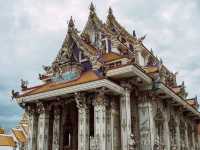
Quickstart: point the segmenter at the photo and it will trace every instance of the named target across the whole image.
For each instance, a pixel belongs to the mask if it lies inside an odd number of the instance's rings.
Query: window
[[[106,51],[106,40],[104,40],[106,39],[102,40],[102,43],[101,48]]]
[[[90,136],[94,137],[94,107],[92,107],[89,109],[90,113],[89,121],[90,123],[89,125],[90,129]]]
[[[67,129],[64,135],[64,147],[66,148],[70,148],[71,146],[71,132],[68,130]]]

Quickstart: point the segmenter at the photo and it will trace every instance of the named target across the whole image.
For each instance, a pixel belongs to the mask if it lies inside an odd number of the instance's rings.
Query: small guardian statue
[[[160,150],[159,139],[160,138],[156,137],[155,142],[153,148],[153,150]]]
[[[136,145],[135,136],[132,134],[131,133],[129,140],[129,150],[136,150]]]
[[[23,90],[27,89],[28,85],[28,81],[24,81],[26,80],[21,79],[21,89]]]
[[[12,97],[11,95],[12,100],[18,96],[19,94],[19,92],[15,92],[14,90],[11,91]]]
[[[43,69],[46,73],[50,73],[51,69],[51,68],[52,67],[48,66],[43,65],[42,67]]]
[[[174,144],[171,146],[171,150],[177,150],[177,148],[176,144]]]
[[[99,144],[99,140],[98,136],[92,137],[90,135],[90,150],[100,150]]]

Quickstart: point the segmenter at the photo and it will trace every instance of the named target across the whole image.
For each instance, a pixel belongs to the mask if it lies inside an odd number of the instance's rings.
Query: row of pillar
[[[79,146],[79,150],[102,150],[113,149],[114,142],[113,139],[114,137],[113,132],[114,124],[112,116],[112,111],[116,110],[111,105],[111,109],[107,109],[108,104],[108,100],[103,91],[99,91],[95,98],[93,102],[94,108],[94,137],[90,137],[89,134],[89,114],[88,107],[85,105],[80,105],[78,106],[79,110],[79,127],[78,132],[79,140],[78,142]],[[129,148],[129,138],[131,134],[131,120],[130,99],[130,90],[126,87],[125,93],[121,96],[120,101],[120,116],[119,121],[120,119],[121,135],[121,150],[128,150]],[[77,98],[78,104],[83,104],[83,102],[84,96],[80,96]]]
[[[197,126],[197,124],[191,120],[187,120],[189,119],[178,111],[179,110],[173,111],[173,106],[169,106],[164,108],[162,102],[159,102],[154,100],[150,100],[151,96],[141,96],[139,100],[138,108],[139,113],[140,135],[140,148],[143,150],[157,150],[161,149],[170,150],[194,150],[199,149],[198,146],[198,140],[194,141],[195,137],[194,133],[196,132],[198,135],[198,131],[194,131],[194,130]],[[174,135],[173,139],[172,140],[172,135],[173,133]],[[191,140],[190,144],[189,145],[189,140]],[[188,126],[190,122],[191,126]],[[172,129],[174,130],[172,134],[172,132]]]
[[[108,100],[102,88],[95,97],[93,102],[94,108],[94,137],[90,137],[89,119],[89,109],[86,103],[86,96],[79,94],[75,94],[75,100],[77,105],[78,111],[78,150],[87,150],[91,149],[98,150],[106,150],[112,148],[113,136],[112,129],[113,127],[112,117],[111,113],[113,109],[108,109]],[[28,146],[28,150],[49,150],[49,124],[50,116],[49,112],[50,110],[50,106],[43,103],[39,103],[33,107],[33,105],[30,105],[26,108],[29,115],[29,125]],[[129,146],[129,139],[131,132],[131,121],[130,98],[130,91],[125,87],[125,94],[121,95],[120,102],[120,117],[121,139],[121,150],[128,150]],[[61,118],[61,111],[59,106],[54,106],[53,119],[53,138],[51,146],[52,150],[60,150],[60,144],[59,140],[60,136]]]

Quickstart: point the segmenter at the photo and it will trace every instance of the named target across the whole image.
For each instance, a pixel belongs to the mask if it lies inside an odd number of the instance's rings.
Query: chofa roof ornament
[[[146,39],[147,34],[145,34],[145,35],[139,38],[138,39],[139,42],[143,42],[144,40],[145,39]]]

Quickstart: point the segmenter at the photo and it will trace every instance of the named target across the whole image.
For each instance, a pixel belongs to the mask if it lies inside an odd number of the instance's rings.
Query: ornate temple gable
[[[112,38],[111,36],[112,42],[113,44],[113,42],[119,46],[117,48],[122,52],[126,49],[127,49],[131,51],[135,50],[134,49],[134,44],[138,43],[137,42],[136,36],[135,34],[135,30],[134,32],[134,36],[130,35],[118,22],[115,18],[114,14],[113,16],[113,12],[112,8],[109,8],[109,10],[106,23],[107,28],[112,32]]]
[[[110,32],[99,18],[96,13],[95,7],[94,6],[92,2],[90,6],[90,11],[89,15],[88,20],[81,35],[81,36],[86,42],[91,44],[97,48],[98,49],[106,50],[104,44],[102,44],[102,39],[110,35]]]
[[[111,7],[109,8],[109,12],[108,14],[106,23],[108,28],[114,33],[120,35],[121,35],[128,40],[129,40],[135,43],[137,40],[136,36],[135,31],[133,31],[133,35],[131,35],[126,31],[127,30],[123,28],[118,22],[113,14],[113,11]]]
[[[197,109],[199,108],[199,104],[197,100],[197,95],[196,97],[188,99],[186,99],[187,103],[196,109]]]
[[[152,61],[149,57],[149,61],[147,66],[143,67],[144,71],[148,74],[153,78],[155,82],[161,82],[165,84],[167,86],[171,88],[176,87],[177,85],[176,81],[176,77],[177,73],[173,73],[168,70],[163,63],[162,60],[154,60],[152,57]]]
[[[137,38],[135,31],[134,29],[132,36],[124,27],[123,28],[120,24],[116,19],[111,8],[109,8],[109,12],[107,17],[107,21],[106,24],[108,29],[112,31],[112,38],[111,38],[114,42],[118,41],[118,48],[120,52],[124,52],[125,49],[128,49],[126,50],[128,54],[129,55],[133,53],[136,60],[135,60],[137,64],[138,64],[141,66],[146,66],[148,61],[148,59],[151,55],[153,59],[156,60],[156,58],[153,54],[153,53],[148,50],[143,44],[143,41],[146,37],[146,35],[143,36],[139,38]]]
[[[51,66],[45,66],[43,67],[46,72],[47,73],[43,75],[39,74],[40,78],[41,79],[47,82],[56,81],[69,80],[73,80],[79,78],[82,72],[85,71],[92,69],[95,67],[98,69],[102,66],[100,62],[98,62],[98,58],[97,54],[98,50],[93,46],[89,44],[81,38],[78,34],[78,32],[74,25],[74,23],[72,17],[71,18],[68,25],[68,31],[65,39],[60,50],[59,51],[57,56]]]

